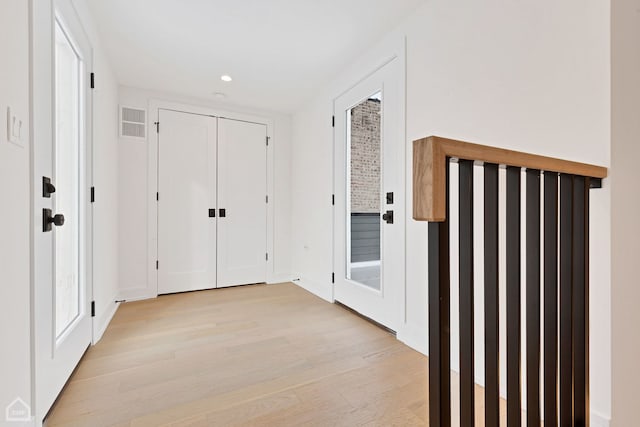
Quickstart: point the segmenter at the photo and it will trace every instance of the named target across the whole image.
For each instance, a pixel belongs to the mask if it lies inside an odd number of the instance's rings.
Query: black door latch
[[[43,187],[42,193],[42,197],[47,198],[51,198],[52,193],[55,193],[56,190],[54,185],[51,183],[51,179],[47,177],[43,177],[42,181]]]

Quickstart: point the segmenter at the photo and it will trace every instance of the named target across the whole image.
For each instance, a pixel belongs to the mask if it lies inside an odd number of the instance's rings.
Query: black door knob
[[[394,222],[394,216],[393,211],[388,211],[382,215],[382,219],[388,224],[393,224]]]
[[[56,226],[63,226],[65,222],[65,218],[63,214],[56,214],[51,220],[52,223]]]
[[[51,209],[44,208],[43,211],[43,231],[48,232],[52,230],[52,225],[59,226],[63,226],[65,222],[65,217],[61,214],[52,215]]]

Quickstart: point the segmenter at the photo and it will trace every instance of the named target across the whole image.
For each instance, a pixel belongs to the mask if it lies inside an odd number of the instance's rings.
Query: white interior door
[[[217,126],[215,117],[161,109],[159,113],[160,131],[158,137],[158,168],[159,174],[158,191],[158,293],[163,294],[215,288],[216,284],[216,144]]]
[[[92,242],[91,238],[92,220],[90,200],[91,176],[91,112],[90,76],[92,63],[92,49],[69,0],[55,0],[52,8],[38,4],[37,17],[47,23],[47,35],[41,39],[39,31],[34,39],[34,53],[48,51],[34,66],[34,75],[41,77],[54,75],[50,82],[37,88],[43,91],[34,96],[34,121],[39,123],[34,129],[34,251],[35,379],[36,420],[41,422],[92,340],[91,310]]]
[[[266,282],[267,254],[267,195],[266,140],[267,134],[266,125],[220,118],[218,124],[218,211],[223,213],[218,215],[218,287],[223,287],[247,284]]]
[[[335,226],[334,249],[335,283],[334,291],[335,299],[392,330],[396,330],[401,319],[404,282],[404,181],[403,177],[404,147],[402,128],[402,107],[403,103],[399,59],[396,58],[335,100],[335,195],[334,222]]]

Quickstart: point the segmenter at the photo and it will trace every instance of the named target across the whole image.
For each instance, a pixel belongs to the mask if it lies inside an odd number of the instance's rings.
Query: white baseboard
[[[334,303],[333,288],[331,284],[327,284],[327,285],[312,281],[302,277],[299,279],[293,280],[292,282],[297,285],[311,293],[331,303]]]
[[[610,427],[611,420],[607,417],[605,417],[598,413],[594,411],[591,411],[591,418],[590,423],[591,427]]]
[[[115,314],[121,303],[114,303],[106,310],[102,314],[97,321],[97,325],[94,321],[94,326],[93,345],[99,342]]]
[[[404,324],[397,332],[397,339],[413,349],[423,354],[428,356],[428,335],[426,329],[414,327],[415,326]]]
[[[271,277],[269,277],[267,283],[270,284],[274,284],[291,282],[293,278],[291,274],[276,274]]]
[[[157,294],[155,290],[153,292],[144,286],[140,288],[136,288],[122,289],[119,294],[118,300],[128,301],[126,302],[134,301],[157,298]]]
[[[129,302],[156,298],[158,296],[155,289],[152,290],[147,287],[140,286],[121,290],[118,299]],[[268,278],[267,283],[272,284],[291,282],[293,277],[291,274],[281,273]]]

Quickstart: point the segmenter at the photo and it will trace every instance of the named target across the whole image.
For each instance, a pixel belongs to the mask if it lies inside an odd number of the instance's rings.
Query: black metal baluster
[[[573,289],[573,270],[572,266],[573,256],[573,175],[561,174],[560,179],[560,292],[559,308],[560,326],[559,387],[560,427],[573,427]]]
[[[499,387],[499,292],[498,275],[499,262],[498,241],[499,213],[498,195],[499,191],[498,176],[498,164],[484,164],[484,296],[485,336],[485,427],[500,427],[500,417],[499,406],[500,402]]]
[[[474,293],[473,220],[473,162],[462,160],[459,164],[459,300],[460,334],[460,425],[474,426],[475,421],[475,395],[474,358]]]
[[[585,340],[585,346],[583,359],[585,364],[584,367],[585,382],[584,386],[585,394],[585,399],[584,406],[586,414],[585,427],[590,427],[590,333],[590,240],[590,189],[595,188],[602,188],[602,182],[597,183],[592,188],[593,183],[591,178],[587,177],[585,183],[585,250],[585,264],[584,268],[585,274],[584,295],[583,299],[584,303],[585,312],[584,312],[585,326],[583,335]]]
[[[450,354],[450,283],[449,238],[449,162],[447,159],[446,174],[447,179],[446,198],[446,222],[429,222],[428,227],[428,278],[429,322],[429,422],[431,426],[450,427],[451,423]]]
[[[521,168],[515,167],[507,167],[507,201],[506,224],[506,265],[507,281],[506,285],[507,319],[507,426],[512,427],[519,427],[521,423],[521,276],[521,201],[520,196]]]
[[[540,412],[540,264],[540,170],[527,170],[526,193],[526,301],[527,305],[526,312],[526,340],[527,344],[526,348],[527,360],[526,370],[527,380],[527,426],[539,426],[541,421]]]
[[[544,412],[545,426],[557,426],[558,416],[557,406],[558,368],[558,294],[558,173],[544,172],[544,179]]]
[[[589,302],[588,281],[588,202],[589,180],[582,177],[575,177],[573,192],[573,333],[574,401],[574,426],[588,426],[589,421],[588,406],[589,399],[588,382],[588,333],[589,329],[588,306]]]

